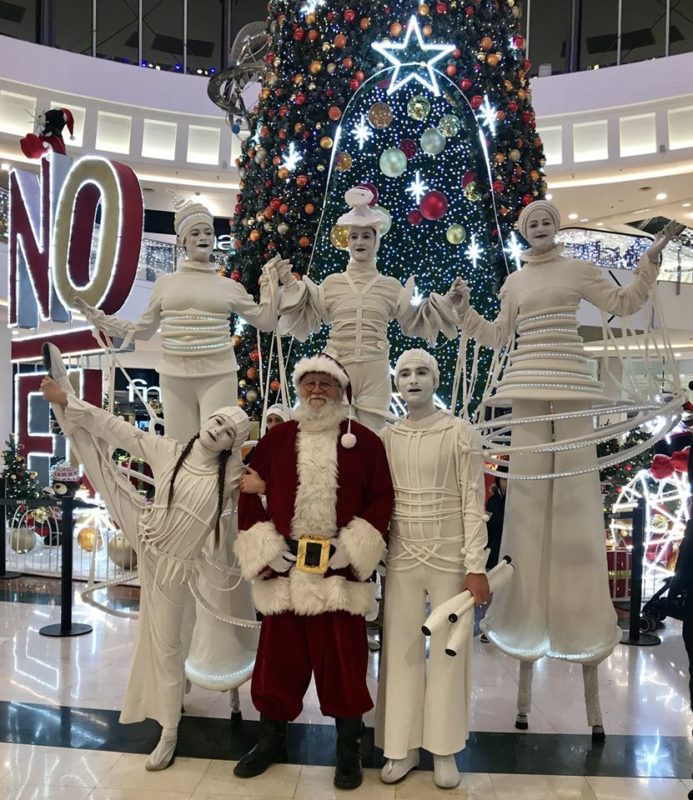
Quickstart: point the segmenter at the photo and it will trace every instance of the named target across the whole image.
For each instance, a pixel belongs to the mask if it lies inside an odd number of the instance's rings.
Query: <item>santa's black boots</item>
[[[334,778],[334,786],[343,790],[354,789],[361,785],[362,779],[360,742],[363,730],[362,716],[354,718],[336,718],[337,737],[336,758],[336,766]]]
[[[283,763],[287,761],[286,739],[287,723],[273,720],[261,714],[259,726],[259,735],[257,745],[241,758],[236,765],[233,772],[236,777],[243,778],[249,778],[257,776],[263,773],[274,763]]]

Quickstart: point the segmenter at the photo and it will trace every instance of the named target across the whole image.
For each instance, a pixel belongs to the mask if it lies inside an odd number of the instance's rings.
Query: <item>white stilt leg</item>
[[[234,714],[240,713],[240,696],[238,687],[230,690],[229,696],[230,702],[231,713]]]
[[[532,695],[533,662],[529,661],[521,661],[519,669],[519,681],[517,701],[517,715],[515,727],[523,730],[528,728],[528,723],[527,718],[531,709]]]
[[[598,669],[597,665],[591,665],[583,664],[583,675],[585,702],[587,719],[588,725],[592,726],[592,732],[593,738],[601,740],[605,739],[604,734],[602,715],[599,696],[598,673]]]

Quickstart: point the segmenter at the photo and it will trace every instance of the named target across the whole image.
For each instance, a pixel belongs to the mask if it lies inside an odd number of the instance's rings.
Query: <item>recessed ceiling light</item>
[[[684,208],[687,208],[691,206],[691,203],[689,202],[685,203],[683,205]]]
[[[576,213],[572,213],[568,215],[568,217],[569,219],[574,220],[578,219],[578,214]]]
[[[587,218],[584,218],[580,219],[581,224],[582,223],[585,223],[589,221],[589,219]]]
[[[659,201],[667,199],[668,196],[667,193],[661,192],[657,194],[655,199]]]
[[[8,162],[3,162],[0,164],[0,168],[3,170],[1,171],[9,171],[10,169],[10,163]]]
[[[604,223],[602,222],[598,222],[595,224],[599,227],[603,227],[604,225]]]
[[[545,199],[549,201],[553,199],[553,195],[551,193],[547,193],[545,196]]]
[[[682,353],[678,352],[675,352],[674,355],[675,358],[680,358],[682,357]]]

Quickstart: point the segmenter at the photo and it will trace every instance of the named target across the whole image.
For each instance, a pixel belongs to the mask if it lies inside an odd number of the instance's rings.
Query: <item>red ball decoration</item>
[[[358,184],[358,188],[368,189],[373,195],[373,199],[369,203],[369,208],[374,206],[378,203],[379,193],[377,188],[374,184],[367,182],[362,182]]]
[[[353,92],[357,91],[360,85],[360,83],[356,78],[352,78],[349,82],[349,87]]]
[[[260,354],[257,350],[253,350],[252,352],[251,350],[250,357],[251,361],[256,362],[258,362],[260,358]]]
[[[412,159],[417,153],[418,147],[416,141],[411,139],[405,139],[400,142],[398,146],[400,150],[404,153],[408,160]]]
[[[417,209],[416,209],[409,212],[407,216],[407,221],[413,226],[419,225],[423,220],[424,218],[421,212]]]
[[[463,188],[467,186],[470,183],[476,180],[476,176],[475,172],[470,170],[465,173],[462,180],[462,184]]]
[[[432,190],[425,195],[421,200],[419,208],[424,218],[433,221],[440,219],[444,216],[448,209],[448,200],[444,193],[437,190]]]
[[[353,22],[356,18],[356,13],[353,9],[349,8],[345,10],[344,14],[344,18],[345,22]]]
[[[295,103],[300,106],[304,105],[306,101],[306,95],[303,93],[298,93],[295,98]]]
[[[233,270],[230,275],[231,279],[237,282],[240,282],[241,278],[241,272],[237,270]]]
[[[271,380],[270,387],[273,392],[277,392],[280,388],[281,385],[279,381],[275,379],[275,380]]]
[[[507,110],[511,113],[516,113],[518,109],[518,105],[516,102],[512,101],[510,102],[509,102],[507,106]]]
[[[467,17],[471,17],[474,13],[474,8],[471,6],[467,6],[465,9],[465,13]]]
[[[331,106],[328,111],[328,115],[331,121],[337,122],[342,116],[342,112],[340,108],[336,106]]]
[[[471,99],[470,103],[471,103],[472,108],[476,110],[480,108],[483,103],[483,97],[480,95],[474,95]]]
[[[255,380],[257,377],[258,373],[256,368],[254,367],[249,367],[246,373],[247,378],[251,380]]]
[[[454,77],[457,72],[457,66],[454,64],[448,64],[446,67],[446,75],[451,78]]]
[[[504,184],[500,181],[494,181],[493,184],[493,189],[494,193],[499,194],[501,194],[504,190]]]
[[[519,49],[525,46],[525,40],[523,36],[517,34],[512,37],[512,43],[514,47]]]
[[[533,200],[533,196],[531,194],[527,193],[522,196],[522,204],[525,206],[529,205]]]
[[[294,31],[293,35],[293,39],[297,42],[301,42],[303,41],[305,37],[305,33],[304,29],[300,28],[298,28]]]
[[[464,78],[459,81],[460,88],[465,92],[467,92],[473,87],[473,82],[468,78]]]
[[[439,14],[445,14],[447,11],[447,6],[446,4],[442,2],[438,2],[435,7],[436,12]]]

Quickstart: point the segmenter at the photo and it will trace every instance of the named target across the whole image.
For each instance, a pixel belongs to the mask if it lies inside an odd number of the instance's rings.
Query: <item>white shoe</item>
[[[53,344],[49,342],[42,345],[42,355],[43,363],[50,377],[65,391],[69,394],[74,394],[74,390],[70,382],[66,368],[62,359],[62,355],[59,349]]]
[[[145,769],[148,771],[157,771],[164,770],[172,764],[175,756],[175,751],[177,743],[177,729],[169,730],[164,729],[157,746],[148,757],[145,762]]]
[[[460,781],[460,775],[456,763],[454,755],[441,756],[433,754],[434,766],[434,783],[440,788],[446,789],[458,787]]]
[[[407,756],[402,759],[388,759],[382,768],[380,774],[381,781],[387,784],[394,784],[404,779],[408,773],[419,765],[419,750],[417,748],[408,751]]]

